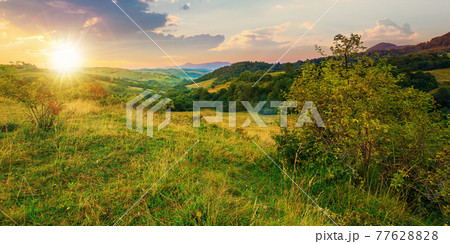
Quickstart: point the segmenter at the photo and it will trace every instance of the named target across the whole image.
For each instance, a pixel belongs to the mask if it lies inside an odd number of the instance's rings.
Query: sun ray
[[[56,75],[55,78],[62,83],[66,80],[71,81],[74,76],[80,69],[82,65],[82,58],[81,51],[79,48],[78,42],[66,41],[60,41],[48,50],[48,66],[50,70],[54,71]]]

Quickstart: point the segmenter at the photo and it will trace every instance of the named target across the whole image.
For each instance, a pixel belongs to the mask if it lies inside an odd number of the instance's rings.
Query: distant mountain
[[[386,55],[397,56],[416,53],[446,53],[450,52],[450,31],[448,33],[442,36],[436,37],[427,42],[420,43],[416,45],[398,46],[394,44],[388,43],[380,43],[368,49],[367,52],[372,53],[376,53],[382,55]]]
[[[187,63],[181,66],[182,68],[195,69],[204,69],[215,70],[222,67],[231,65],[231,63],[225,62],[210,62],[212,63],[207,63],[197,64]]]
[[[181,68],[186,69],[201,69],[208,70],[212,71],[222,67],[231,65],[231,63],[225,62],[212,62],[208,63],[203,63],[199,64],[187,63],[180,66]],[[163,67],[159,69],[170,69],[179,68],[176,66],[170,66],[168,67]]]
[[[400,46],[394,45],[396,44],[382,42],[372,47],[367,50],[368,52],[375,51],[381,51],[395,49],[399,49],[407,47],[412,45],[409,45]]]
[[[400,56],[417,53],[437,53],[437,54],[450,52],[450,32],[442,36],[434,38],[429,41],[415,45],[406,45],[400,46],[390,43],[380,43],[367,50],[368,55],[392,56]],[[228,81],[234,78],[239,77],[242,72],[247,71],[254,73],[261,70],[263,73],[269,69],[273,64],[262,62],[256,62],[244,61],[218,68],[213,71],[198,77],[195,81],[200,82],[215,79],[214,82],[219,83]],[[330,57],[322,57],[304,61],[300,60],[292,64],[294,68],[299,68],[306,62],[318,64]],[[286,63],[277,63],[271,70],[271,72],[275,72],[284,70]],[[191,64],[185,64],[184,67],[192,67]]]
[[[177,67],[175,68],[169,68],[149,69],[142,69],[136,70],[134,71],[145,73],[150,73],[159,74],[167,76],[170,76],[181,81],[185,80],[186,79],[190,79],[185,75],[187,74],[190,78],[195,79],[211,72],[213,71],[209,69],[197,69],[183,68],[183,70],[181,70]]]

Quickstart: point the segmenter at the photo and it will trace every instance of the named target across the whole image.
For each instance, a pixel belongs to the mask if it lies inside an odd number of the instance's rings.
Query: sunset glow
[[[187,63],[256,61],[274,62],[311,27],[321,14],[333,4],[336,0],[308,1],[289,0],[271,1],[214,1],[194,0],[190,1],[152,0],[119,0],[115,2],[136,22],[134,23],[111,1],[75,0],[0,0],[0,63],[8,63],[12,61],[22,61],[35,64],[39,67],[55,68],[66,71],[78,66],[96,67],[103,66],[137,69],[142,68],[155,68],[175,65],[146,35],[152,38],[179,65]],[[324,18],[284,56],[281,62],[292,62],[319,57],[313,46],[317,44],[325,48],[331,47],[332,39],[336,33],[348,34],[353,33],[361,34],[363,43],[368,47],[384,42],[400,45],[413,45],[446,33],[448,29],[449,18],[448,12],[449,0],[436,0],[434,7],[429,6],[428,1],[413,0],[408,2],[408,11],[393,11],[404,7],[404,1],[367,1],[342,1]],[[54,46],[54,41],[70,34],[83,51],[82,63],[79,52],[69,48],[53,56],[57,64],[51,64],[46,56]],[[370,13],[366,14],[356,21],[353,15],[361,9],[370,9]],[[145,30],[146,34],[139,30],[135,23]],[[386,12],[386,6],[390,6],[391,12]]]
[[[80,52],[74,44],[62,44],[57,46],[52,49],[49,55],[50,63],[50,68],[58,71],[64,73],[68,73],[74,71],[81,66],[81,61]]]

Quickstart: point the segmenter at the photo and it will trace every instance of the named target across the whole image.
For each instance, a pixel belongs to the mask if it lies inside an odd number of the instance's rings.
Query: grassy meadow
[[[435,76],[441,87],[450,87],[450,68],[445,68],[447,69],[439,69],[430,71],[428,72]]]
[[[315,63],[282,64],[262,79],[265,69],[271,64],[260,62],[239,62],[196,78],[199,87],[180,76],[180,70],[131,70],[112,68],[89,68],[66,74],[45,70],[23,62],[0,67],[0,225],[271,225],[447,225],[450,212],[448,184],[449,169],[448,86],[449,69],[441,69],[450,63],[443,55],[420,56],[428,61],[424,63],[439,68],[415,71],[403,71],[413,64],[419,68],[424,65],[411,56],[387,60],[375,60],[365,56],[357,56],[357,62],[349,63],[337,53],[334,57]],[[137,132],[126,128],[126,103],[145,90],[171,100],[161,110],[172,108],[171,123],[152,137]],[[193,101],[222,101],[224,111],[230,111],[228,101],[237,101],[237,128],[229,128],[229,113],[224,113],[223,121],[209,124],[202,118],[200,127],[193,127]],[[288,128],[280,128],[278,110],[267,103],[258,110],[267,127],[258,127],[254,121],[247,127],[241,126],[250,116],[241,101],[249,101],[254,108],[261,101],[295,101],[298,107],[289,109]],[[312,100],[327,126],[317,126],[313,123],[300,128],[293,127],[307,102]],[[354,43],[356,50],[361,49],[358,36],[337,36],[339,42]],[[215,115],[215,111],[204,109],[201,113],[203,117]],[[155,125],[165,119],[165,113],[157,113]],[[206,70],[187,70],[199,76]]]
[[[330,225],[334,224],[257,148],[252,139],[277,161],[272,135],[279,133],[276,116],[263,116],[268,128],[257,128],[254,122],[247,128],[227,128],[228,118],[225,113],[223,124],[206,124],[204,119],[200,128],[192,127],[192,112],[172,112],[172,124],[160,131],[155,131],[154,139],[125,128],[125,109],[123,105],[103,106],[92,100],[67,100],[59,118],[64,123],[58,123],[50,132],[41,132],[25,121],[22,105],[1,97],[0,105],[0,225],[112,225],[175,163],[179,161],[117,225]],[[400,197],[388,189],[371,189],[353,183],[350,177],[345,181],[339,180],[325,167],[308,171],[296,171],[288,165],[280,165],[339,225],[424,225],[437,224],[429,216],[412,212]],[[238,126],[248,116],[244,113],[238,113]]]

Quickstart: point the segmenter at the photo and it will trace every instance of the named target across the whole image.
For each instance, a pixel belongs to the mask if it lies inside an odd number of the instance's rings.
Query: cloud
[[[313,27],[313,23],[311,22],[307,22],[309,21],[301,23],[298,27],[300,28],[298,29],[311,29]]]
[[[30,44],[34,49],[37,52],[44,53],[47,48],[50,44],[50,46],[55,45],[58,43],[56,42],[48,39],[46,35],[35,35],[33,36],[20,37],[16,37],[12,40],[8,40],[10,41],[5,45],[7,48],[11,48],[15,47],[21,49],[24,47],[23,44]]]
[[[184,4],[181,8],[184,10],[189,10],[191,5],[190,3],[186,3],[188,4]]]
[[[168,47],[180,46],[187,50],[197,49],[198,50],[205,50],[215,48],[223,42],[225,38],[224,35],[220,35],[200,34],[191,36],[181,35],[178,36],[170,34],[165,34],[161,32],[156,31],[149,34],[157,42],[163,46]]]
[[[305,6],[302,4],[298,4],[298,3],[296,4],[284,4],[286,5],[278,4],[273,7],[276,9],[294,8],[298,8],[303,7]]]
[[[45,54],[46,50],[60,42],[66,41],[76,43],[83,47],[88,55],[85,60],[113,60],[124,57],[139,58],[139,62],[146,63],[150,60],[155,59],[154,55],[147,55],[142,51],[147,49],[150,53],[159,51],[125,14],[111,1],[76,0],[0,0],[0,49],[2,53],[1,62],[6,62],[12,57],[45,66],[45,55],[38,56],[37,54]],[[169,34],[163,30],[175,31],[178,27],[179,17],[164,12],[160,12],[153,8],[157,0],[116,0],[117,4],[168,53],[181,56],[192,55],[192,51],[199,52],[215,48],[225,41],[224,35],[218,34],[209,34],[177,35]],[[35,58],[28,56],[36,54]]]
[[[178,26],[177,21],[181,19],[180,18],[174,15],[168,15],[167,18],[166,26]]]
[[[418,36],[418,34],[412,31],[410,25],[406,23],[401,27],[391,20],[387,18],[376,21],[376,26],[357,33],[361,35],[363,40],[368,41],[405,41],[410,40]]]
[[[133,45],[134,42],[149,41],[139,29],[111,2],[86,0],[68,1],[59,0],[45,1],[43,5],[41,0],[15,0],[13,1],[0,2],[0,9],[4,10],[5,17],[0,23],[0,31],[4,29],[7,24],[20,28],[28,36],[42,36],[45,32],[45,38],[35,39],[40,41],[49,40],[57,40],[66,35],[73,35],[73,33],[85,33],[84,29],[91,28],[89,32],[80,36],[86,38],[91,46],[104,46],[105,42],[118,43],[125,45]],[[225,39],[223,35],[200,34],[192,36],[164,34],[164,28],[172,27],[173,28],[178,26],[179,17],[165,13],[157,13],[149,10],[149,3],[157,0],[117,0],[117,4],[143,29],[149,34],[153,36],[155,40],[168,48],[174,47],[181,49],[191,47],[197,50],[205,50],[214,48],[221,44]],[[45,12],[45,19],[41,16]],[[30,25],[31,21],[37,25]],[[25,38],[17,42],[24,42]],[[23,18],[18,16],[26,14]],[[73,39],[78,38],[74,37],[68,36]],[[0,32],[0,36],[5,35]]]
[[[98,23],[100,19],[101,18],[95,17],[91,17],[93,18],[88,18],[90,19],[86,20],[83,26],[83,28],[91,27],[92,26]]]
[[[0,2],[0,8],[6,17],[12,24],[30,32],[45,30],[54,30],[62,32],[78,32],[81,27],[85,26],[87,19],[101,18],[103,25],[96,26],[96,29],[103,34],[115,37],[137,32],[138,30],[130,20],[110,1],[103,1],[81,0],[74,1],[64,0],[16,0],[12,1],[4,1]],[[168,21],[167,17],[168,13],[159,13],[149,10],[149,2],[155,2],[155,0],[116,0],[117,4],[128,14],[145,30],[153,30],[165,26]],[[30,25],[30,23],[35,23],[35,25]]]
[[[47,1],[49,2],[45,2],[45,4],[51,7],[55,8],[60,9],[66,13],[73,14],[86,14],[87,12],[87,11],[83,9],[83,8],[71,3],[63,1]]]
[[[1,19],[0,20],[0,30],[2,30],[6,29],[8,24],[9,24],[9,21]]]
[[[228,42],[222,44],[213,50],[220,51],[230,49],[245,49],[253,47],[278,47],[287,43],[288,42],[283,42],[277,41],[277,34],[286,30],[289,25],[290,24],[286,23],[281,25],[259,28],[251,30],[244,30],[240,33],[232,36]]]

